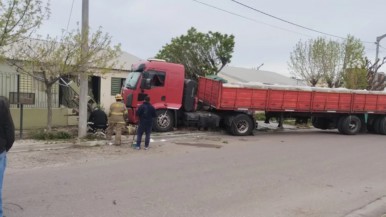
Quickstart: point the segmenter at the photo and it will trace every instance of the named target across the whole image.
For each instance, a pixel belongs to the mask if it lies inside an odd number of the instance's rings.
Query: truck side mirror
[[[151,79],[149,78],[144,78],[141,80],[141,84],[140,88],[143,89],[151,89]]]

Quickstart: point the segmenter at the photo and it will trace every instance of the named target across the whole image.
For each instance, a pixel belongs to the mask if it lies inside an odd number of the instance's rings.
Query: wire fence
[[[44,82],[36,79],[28,75],[24,74],[19,74],[8,72],[10,73],[4,72],[0,72],[0,95],[10,98],[12,94],[17,94],[18,92],[21,94],[25,93],[29,93],[29,95],[34,95],[34,104],[27,104],[23,106],[26,108],[47,108],[47,96],[45,91],[46,89]],[[52,86],[52,108],[59,107],[59,86],[58,82]],[[10,107],[17,107],[19,106],[14,104]]]

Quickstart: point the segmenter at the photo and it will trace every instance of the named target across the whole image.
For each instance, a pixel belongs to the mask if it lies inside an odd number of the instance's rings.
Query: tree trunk
[[[52,129],[52,85],[50,85],[46,84],[47,103],[47,130],[49,133]]]

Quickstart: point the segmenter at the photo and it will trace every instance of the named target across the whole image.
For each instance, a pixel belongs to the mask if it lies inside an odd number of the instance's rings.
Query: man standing
[[[115,133],[115,145],[121,145],[121,135],[122,131],[126,125],[127,113],[126,106],[122,103],[123,97],[119,94],[115,95],[116,102],[112,103],[110,107],[109,118],[109,125],[107,131],[107,139],[111,141],[112,134],[114,130]]]
[[[137,142],[136,149],[139,150],[141,145],[141,141],[144,131],[146,135],[145,140],[145,150],[147,150],[149,146],[150,140],[150,136],[152,128],[153,120],[156,116],[155,108],[150,104],[150,99],[147,95],[144,100],[144,102],[138,109],[136,113],[137,116],[139,116],[139,124],[137,132]]]
[[[14,142],[15,138],[15,131],[13,121],[10,112],[8,99],[5,97],[0,96],[0,217],[3,217],[2,196],[2,189],[5,167],[6,169],[6,154],[11,148]]]

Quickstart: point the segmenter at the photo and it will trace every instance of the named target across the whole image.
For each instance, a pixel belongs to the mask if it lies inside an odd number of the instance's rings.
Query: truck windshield
[[[135,89],[138,81],[141,74],[140,72],[130,72],[128,76],[125,83],[125,87],[129,89]]]

